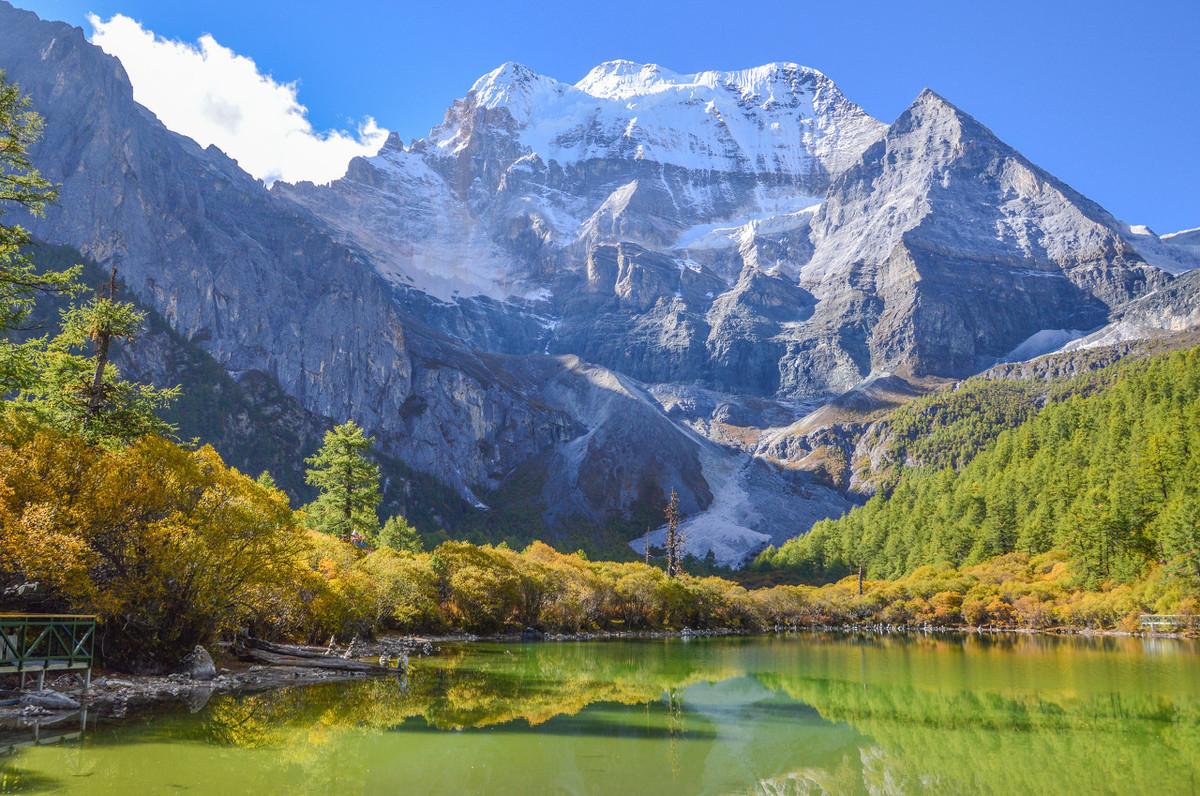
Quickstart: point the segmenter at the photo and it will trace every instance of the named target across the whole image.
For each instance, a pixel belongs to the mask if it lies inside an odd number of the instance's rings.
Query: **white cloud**
[[[328,182],[342,176],[351,157],[376,153],[388,134],[369,116],[353,131],[315,131],[307,117],[307,110],[298,100],[296,83],[278,83],[260,72],[255,62],[219,44],[211,35],[202,35],[196,44],[162,39],[134,20],[119,13],[106,21],[91,14],[92,42],[121,61],[132,82],[135,99],[155,113],[166,126],[199,142],[202,146],[216,145],[250,174],[271,184],[274,180]]]

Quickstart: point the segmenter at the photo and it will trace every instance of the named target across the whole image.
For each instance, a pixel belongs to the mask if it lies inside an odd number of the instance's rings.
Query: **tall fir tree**
[[[112,360],[114,342],[131,342],[142,329],[145,315],[130,303],[116,300],[116,272],[114,268],[104,296],[96,296],[83,305],[70,308],[63,313],[61,332],[36,358],[39,363],[37,379],[23,391],[24,405],[61,430],[79,434],[97,445],[123,445],[148,434],[170,435],[175,428],[160,417],[159,412],[169,407],[180,393],[178,387],[160,388],[123,379]]]
[[[307,460],[306,482],[319,490],[320,494],[306,509],[309,525],[319,531],[333,535],[347,542],[369,543],[374,541],[379,531],[377,508],[380,501],[380,469],[368,456],[374,442],[354,421],[347,421],[326,433],[320,450]]]
[[[78,291],[79,266],[57,272],[39,272],[24,248],[32,241],[28,231],[18,225],[0,225],[0,396],[24,388],[35,380],[37,372],[37,355],[45,341],[40,339],[19,341],[10,338],[13,331],[29,332],[20,328],[28,318],[39,294],[60,293],[72,295]],[[42,177],[30,160],[29,149],[41,136],[43,128],[42,118],[31,109],[29,98],[0,71],[0,214],[7,209],[18,208],[35,215],[43,214],[46,206],[56,198],[55,187]]]

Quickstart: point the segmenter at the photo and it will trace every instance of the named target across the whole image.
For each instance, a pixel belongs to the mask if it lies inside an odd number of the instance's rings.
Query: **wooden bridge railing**
[[[0,614],[0,674],[19,673],[23,684],[26,673],[37,672],[41,689],[47,671],[84,670],[89,681],[93,660],[96,620],[95,616],[36,614]]]

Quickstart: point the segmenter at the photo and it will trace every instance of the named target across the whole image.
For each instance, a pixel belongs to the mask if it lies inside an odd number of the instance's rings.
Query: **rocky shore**
[[[215,694],[246,693],[327,682],[339,682],[377,676],[404,676],[409,657],[431,655],[437,650],[432,641],[424,638],[393,638],[361,642],[356,640],[344,648],[331,643],[327,648],[261,644],[266,650],[251,649],[235,644],[223,651],[219,667],[205,649],[198,647],[181,661],[176,673],[148,675],[101,672],[86,686],[82,673],[66,673],[46,682],[44,690],[18,690],[15,676],[0,681],[0,731],[63,722],[82,711],[91,716],[121,718],[134,711],[175,704],[194,712],[201,710]],[[274,663],[248,663],[257,655],[266,656]]]

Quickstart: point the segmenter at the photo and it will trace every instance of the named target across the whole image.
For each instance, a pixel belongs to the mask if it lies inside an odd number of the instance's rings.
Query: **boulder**
[[[194,680],[207,681],[214,679],[217,675],[216,667],[210,654],[202,646],[197,645],[192,652],[185,656],[181,663],[181,672],[189,676]]]
[[[54,711],[63,711],[76,710],[80,709],[80,703],[68,695],[49,689],[23,694],[20,700],[21,707],[31,707]]]

